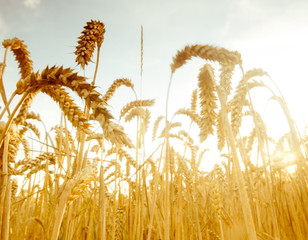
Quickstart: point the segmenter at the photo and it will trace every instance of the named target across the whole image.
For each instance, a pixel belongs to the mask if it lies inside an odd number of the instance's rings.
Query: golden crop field
[[[173,74],[190,60],[201,59],[204,63],[196,80],[198,87],[191,94],[191,99],[187,99],[187,105],[175,111],[172,118],[166,117],[171,113],[168,95],[166,101],[166,111],[157,116],[151,115],[151,109],[156,100],[138,97],[132,80],[125,78],[116,79],[108,88],[97,86],[96,79],[101,46],[104,42],[105,25],[102,21],[92,20],[85,25],[75,48],[75,62],[82,68],[81,72],[65,66],[48,66],[42,71],[35,70],[26,43],[19,38],[3,39],[2,46],[5,50],[0,70],[2,104],[0,121],[0,173],[0,231],[1,239],[44,239],[48,240],[95,239],[136,239],[157,240],[161,239],[250,240],[303,240],[308,239],[308,173],[306,140],[300,134],[281,93],[270,88],[268,83],[272,81],[268,73],[259,68],[243,71],[243,60],[239,52],[204,44],[188,45],[178,51],[170,64],[171,74],[168,93],[175,84]],[[270,136],[260,113],[255,108],[251,93],[256,87],[272,93],[271,98],[283,112],[290,131],[277,139]],[[39,93],[43,93],[59,106],[62,117],[58,125],[42,127],[41,112],[33,112],[30,106]],[[7,55],[14,55],[20,71],[20,80],[16,79],[16,90],[8,96],[4,82]],[[134,93],[136,97],[122,107],[119,119],[115,118],[109,102],[120,87]],[[218,153],[222,160],[209,171],[204,170],[205,159],[204,154],[212,151]],[[91,79],[85,77],[83,72],[91,61],[96,65]],[[231,87],[235,77],[234,71],[241,72],[236,88]],[[202,147],[209,140],[215,144],[215,149]],[[143,42],[141,37],[141,76],[143,63]],[[188,127],[177,119],[189,120]],[[135,131],[134,138],[128,136],[127,131]],[[145,145],[151,145],[151,152],[145,150]],[[35,150],[30,142],[36,142]]]

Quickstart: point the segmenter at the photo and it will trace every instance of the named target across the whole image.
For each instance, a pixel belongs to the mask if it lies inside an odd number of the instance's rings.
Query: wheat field
[[[240,52],[205,45],[187,45],[175,54],[170,65],[170,79],[168,93],[176,83],[174,73],[189,61],[199,58],[205,62],[197,78],[197,88],[191,94],[191,99],[187,99],[187,105],[175,110],[169,108],[169,95],[166,101],[166,112],[158,116],[151,116],[151,108],[155,103],[154,99],[140,98],[135,90],[133,80],[125,78],[117,79],[109,86],[95,86],[101,47],[104,41],[105,25],[102,21],[92,20],[84,26],[75,50],[75,61],[82,71],[62,66],[47,66],[41,71],[35,70],[26,44],[18,38],[2,40],[2,46],[5,50],[3,60],[0,64],[1,94],[2,99],[0,123],[0,170],[1,174],[0,183],[0,239],[62,239],[144,239],[148,240],[169,239],[216,239],[303,240],[308,239],[308,173],[306,140],[299,132],[282,94],[270,88],[268,84],[272,80],[267,72],[258,68],[244,71]],[[256,87],[272,93],[272,100],[277,101],[289,126],[289,132],[276,139],[270,136],[261,114],[255,110],[251,93]],[[31,111],[31,104],[40,92],[56,103],[62,119],[56,126],[47,126],[43,129],[40,113]],[[14,92],[7,95],[3,78],[6,66],[6,60],[9,53],[14,56],[19,68],[20,76]],[[136,97],[119,109],[120,115],[116,120],[109,102],[119,87],[132,91]],[[209,171],[204,171],[205,154],[212,151],[217,152],[222,160]],[[90,63],[96,66],[91,79],[85,77],[83,71]],[[237,86],[233,89],[232,84],[235,80],[235,70],[240,72]],[[215,149],[204,148],[208,140],[215,143]],[[141,76],[143,69],[143,42],[141,37]],[[188,127],[175,119],[184,119],[189,122]],[[146,151],[145,145],[151,145],[154,150],[150,152]],[[35,150],[30,143],[34,138],[36,143]],[[167,118],[168,114],[173,114],[172,118]],[[127,130],[135,133],[128,135]]]

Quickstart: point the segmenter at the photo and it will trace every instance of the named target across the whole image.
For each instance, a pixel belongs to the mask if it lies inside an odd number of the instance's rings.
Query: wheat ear
[[[28,112],[26,117],[27,119],[31,119],[39,121],[41,121],[40,115],[36,113],[32,112]]]
[[[120,113],[120,118],[121,118],[133,108],[138,107],[147,107],[151,106],[156,102],[153,100],[136,100],[134,101],[133,101],[125,105],[122,109]]]
[[[236,89],[236,92],[232,100],[230,101],[231,105],[231,124],[234,135],[235,136],[238,134],[241,123],[242,115],[242,111],[246,97],[246,95],[251,88],[257,86],[264,86],[260,83],[256,82],[248,86],[248,82],[252,77],[263,76],[265,75],[265,72],[261,69],[253,69],[251,70],[246,72],[244,76],[243,76]]]
[[[189,144],[193,144],[194,142],[193,138],[188,134],[189,133],[184,130],[180,130],[178,133],[179,136],[184,136],[187,140]]]
[[[19,38],[14,38],[12,39],[8,39],[3,41],[2,44],[4,48],[10,48],[13,53],[15,56],[15,58],[19,65],[20,71],[22,78],[24,78],[31,73],[33,69],[32,64],[32,62],[29,57],[29,53],[27,49],[27,46],[22,42],[24,41],[17,39]]]
[[[233,70],[234,72],[235,65],[225,65],[220,68],[220,85],[223,89],[228,97],[232,89],[231,85],[231,81],[233,74]]]
[[[216,123],[217,134],[218,140],[218,150],[222,151],[222,150],[225,145],[225,140],[226,142],[225,135],[226,137],[225,130],[226,132],[224,124],[223,115],[223,114],[221,110],[218,113]]]
[[[73,100],[65,90],[65,89],[59,86],[47,86],[42,89],[42,92],[46,94],[51,97],[54,101],[58,103],[62,111],[67,117],[67,119],[71,122],[73,126],[80,130],[81,130],[85,131],[89,129],[90,125],[87,120],[83,112],[74,102]]]
[[[16,125],[23,124],[24,122],[27,118],[29,108],[33,100],[37,93],[38,92],[32,92],[34,93],[30,93],[26,98],[24,102],[23,102],[17,115],[13,120]]]
[[[191,105],[190,109],[192,112],[196,112],[197,110],[198,93],[198,89],[196,89],[192,92],[191,101]]]
[[[232,65],[241,64],[242,62],[240,53],[239,53],[235,51],[228,51],[227,49],[223,48],[216,48],[212,46],[206,45],[194,45],[190,46],[186,46],[183,50],[177,52],[177,55],[173,58],[173,62],[171,65],[171,69],[172,73],[173,73],[179,68],[186,63],[187,60],[189,60],[193,57],[199,57],[206,60],[215,61],[219,62],[222,66],[228,65]]]
[[[150,111],[147,109],[139,107],[131,109],[126,115],[125,118],[125,122],[129,122],[130,121],[135,117],[139,117],[144,120],[143,121],[144,132],[146,132],[149,124],[150,118]]]
[[[93,53],[95,49],[96,44],[99,49],[104,39],[105,28],[104,23],[103,23],[99,21],[90,20],[92,21],[86,23],[86,26],[85,26],[81,36],[79,38],[78,44],[75,51],[76,59],[77,64],[80,65],[84,69],[87,64],[91,61]]]
[[[194,111],[190,109],[181,108],[180,110],[179,108],[175,114],[179,115],[183,114],[181,115],[185,115],[189,117],[191,117],[189,118],[199,126],[200,124],[201,118],[198,113],[197,113]]]
[[[104,132],[105,139],[115,144],[125,145],[128,147],[133,147],[131,141],[124,132],[123,128],[117,124],[111,121],[113,117],[109,112],[104,103],[101,97],[101,94],[95,90],[95,86],[93,86],[87,82],[85,77],[80,76],[73,72],[73,70],[69,68],[58,67],[54,66],[50,68],[47,66],[42,72],[41,74],[36,73],[36,74],[33,73],[29,75],[25,79],[21,79],[17,84],[17,93],[20,94],[24,93],[26,91],[36,91],[43,88],[47,86],[54,85],[64,86],[69,88],[76,92],[81,98],[85,100],[86,105],[92,108],[92,112],[91,118],[99,122]]]
[[[214,127],[216,123],[217,115],[215,111],[217,108],[217,98],[215,94],[215,88],[214,83],[215,79],[212,79],[213,73],[213,69],[209,64],[205,64],[201,69],[198,77],[199,95],[201,108],[200,133],[200,141],[202,142],[207,138],[209,134],[213,134],[214,130],[213,126]]]
[[[179,122],[175,122],[171,123],[168,121],[167,120],[165,128],[162,131],[159,137],[162,138],[166,135],[167,132],[169,135],[170,130],[177,127],[181,127],[183,125]]]
[[[36,136],[39,140],[40,138],[40,132],[38,128],[33,124],[29,122],[25,121],[22,125],[32,130],[32,131]]]
[[[123,86],[130,87],[134,92],[134,86],[130,79],[122,78],[120,79],[116,79],[109,88],[103,97],[103,102],[107,103],[112,97],[113,96],[115,92],[119,87],[125,85]]]
[[[153,141],[155,140],[159,125],[161,121],[161,119],[162,121],[164,117],[162,116],[160,116],[155,120],[152,133],[152,141]]]

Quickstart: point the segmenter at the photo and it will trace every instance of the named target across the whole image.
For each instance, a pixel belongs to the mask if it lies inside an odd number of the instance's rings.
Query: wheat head
[[[239,53],[235,51],[228,51],[227,49],[223,48],[218,48],[208,45],[194,45],[190,46],[186,46],[183,50],[177,52],[176,56],[173,58],[173,62],[171,65],[171,72],[173,73],[179,68],[186,63],[186,61],[191,59],[193,57],[199,57],[206,60],[215,61],[219,62],[222,66],[228,65],[232,65],[241,64],[242,62],[240,53]]]
[[[87,23],[82,32],[82,34],[79,38],[78,44],[75,51],[76,59],[77,64],[80,65],[84,69],[86,65],[90,62],[96,45],[99,49],[104,39],[105,27],[104,23],[103,23],[99,21],[91,20],[91,21]]]

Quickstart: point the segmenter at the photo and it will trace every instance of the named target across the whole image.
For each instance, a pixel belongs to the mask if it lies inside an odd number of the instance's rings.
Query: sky
[[[102,46],[97,80],[98,90],[104,93],[113,81],[118,78],[128,78],[132,80],[139,96],[144,99],[155,99],[156,103],[152,110],[153,121],[160,115],[164,115],[167,90],[170,77],[170,64],[177,51],[190,44],[206,44],[238,51],[242,54],[243,64],[245,71],[254,68],[261,68],[268,72],[283,94],[291,110],[291,114],[299,126],[300,130],[303,134],[308,121],[308,78],[306,72],[308,61],[308,0],[219,0],[215,1],[203,0],[132,0],[128,1],[120,0],[52,0],[0,0],[0,40],[16,37],[23,40],[28,47],[35,71],[43,69],[47,66],[60,65],[73,68],[92,79],[94,64],[89,65],[84,72],[76,65],[74,53],[78,38],[86,22],[92,19],[102,21],[106,27],[105,39]],[[196,76],[204,62],[194,58],[174,74],[170,95],[170,115],[181,107],[189,107],[191,93],[197,86]],[[19,78],[17,66],[12,55],[8,55],[4,79],[4,83],[8,97],[14,89]],[[127,89],[120,89],[112,99],[109,110],[117,117],[123,105],[135,99],[133,93]],[[282,116],[275,112],[278,106],[269,101],[260,111],[270,121],[268,129],[275,128],[279,132],[283,125]],[[48,121],[54,117],[51,100],[40,94],[32,105],[40,109],[43,120]],[[144,30],[144,47],[142,87],[141,92],[140,63],[140,34],[141,24]],[[262,93],[255,99],[256,103],[267,101],[269,96]],[[3,59],[4,49],[0,48],[0,59]],[[235,81],[239,82],[240,76]]]

